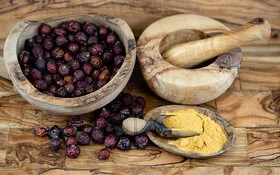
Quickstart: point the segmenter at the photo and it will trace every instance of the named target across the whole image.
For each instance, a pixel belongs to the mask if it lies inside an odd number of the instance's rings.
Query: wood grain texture
[[[6,167],[10,167],[14,168],[21,167],[46,168],[55,168],[59,167],[60,168],[64,167],[65,163],[65,150],[61,149],[56,152],[52,151],[49,146],[49,139],[47,138],[35,137],[33,133],[32,134],[33,129],[10,129],[9,136],[7,152],[6,157]]]
[[[280,174],[280,168],[261,167],[260,167],[225,167],[224,175],[241,175],[239,174],[246,175],[276,175]]]
[[[280,61],[279,56],[258,56],[254,55],[256,56],[244,56],[242,61],[241,68],[239,74],[241,85],[242,90],[275,90],[280,88]]]
[[[0,147],[0,167],[3,166],[5,166],[6,162],[5,160],[6,158],[6,153],[8,145],[8,141],[9,127],[5,125],[1,124],[0,125],[0,144],[1,142]]]
[[[275,116],[279,118],[280,116],[280,90],[275,90],[277,91],[272,91],[272,100],[274,108]]]
[[[190,159],[190,165],[193,166],[226,166],[230,165],[235,166],[248,166],[249,164],[248,150],[247,143],[247,136],[246,129],[244,128],[236,128],[237,133],[236,142],[232,149],[225,153],[216,157],[207,159]]]
[[[23,175],[36,175],[37,173],[37,169],[29,168],[0,168],[1,175],[16,175],[14,174]]]
[[[261,92],[257,91],[228,91],[217,99],[217,104],[218,112],[224,117],[228,119],[235,127],[239,127],[270,126],[275,126],[279,124],[279,117],[275,116],[274,114],[271,94],[269,91],[265,91]]]
[[[17,94],[17,92],[13,89],[13,85],[12,85],[11,81],[9,81],[4,78],[3,79],[0,75],[0,98],[2,97],[9,96]]]
[[[280,166],[280,139],[279,141],[280,133],[280,128],[254,128],[250,129],[247,129],[248,143],[248,152],[250,161],[250,165],[255,166],[271,166],[273,167]]]
[[[163,169],[163,175],[223,175],[224,173],[224,169],[221,167],[183,167],[179,168],[167,168]]]

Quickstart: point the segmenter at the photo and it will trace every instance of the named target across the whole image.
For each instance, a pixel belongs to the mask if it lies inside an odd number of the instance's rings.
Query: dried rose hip
[[[61,148],[61,141],[57,138],[52,138],[50,142],[50,148],[54,151],[56,151]]]
[[[98,158],[101,160],[105,160],[109,158],[110,154],[110,150],[106,148],[102,148],[104,149],[99,150],[98,154]]]
[[[74,59],[74,57],[68,52],[66,52],[63,57],[64,61],[69,62],[69,61],[73,61]]]
[[[72,145],[77,145],[77,141],[76,138],[71,136],[72,137],[68,137],[65,142],[66,146],[68,147]]]
[[[105,138],[104,143],[105,147],[109,148],[113,148],[116,147],[117,141],[118,141],[118,137],[114,135],[109,135]]]
[[[138,149],[142,149],[146,147],[148,144],[148,140],[149,142],[148,136],[144,134],[140,134],[142,135],[135,136],[134,141],[135,141],[135,145]]]
[[[90,138],[88,134],[89,133],[82,132],[80,133],[79,133],[77,137],[77,141],[79,145],[88,145],[90,142]]]
[[[68,137],[73,136],[75,136],[77,131],[77,128],[75,126],[69,125],[67,126],[63,129],[63,135]]]
[[[117,145],[118,148],[122,150],[130,150],[131,149],[131,145],[130,140],[126,137],[121,137],[118,142]]]
[[[80,150],[79,146],[75,145],[70,145],[70,146],[66,148],[66,153],[67,157],[72,158],[77,158],[80,154]]]
[[[33,132],[36,136],[38,136],[43,137],[48,135],[48,133],[49,127],[47,126],[43,126],[41,127],[35,128]]]

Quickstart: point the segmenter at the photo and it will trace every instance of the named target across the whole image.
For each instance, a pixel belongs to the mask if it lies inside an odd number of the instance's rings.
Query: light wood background
[[[244,55],[239,75],[229,90],[217,99],[202,105],[218,112],[229,120],[237,129],[237,142],[233,149],[222,155],[214,158],[203,160],[191,159],[171,154],[152,145],[144,150],[138,150],[134,148],[130,151],[113,150],[110,159],[106,161],[99,161],[96,157],[97,152],[102,146],[92,144],[88,146],[83,146],[80,157],[74,160],[66,158],[63,149],[54,154],[48,147],[48,139],[32,136],[32,128],[41,125],[52,125],[58,123],[62,127],[66,125],[69,116],[53,116],[32,107],[14,91],[11,82],[3,77],[7,77],[0,61],[0,112],[0,174],[131,174],[151,174],[156,175],[187,174],[227,175],[248,174],[257,175],[268,174],[273,175],[280,174],[280,129],[279,125],[280,107],[280,0],[237,0],[231,1],[213,0],[209,1],[197,0],[176,0],[172,1],[156,0],[145,0],[141,1],[133,0],[106,1],[78,0],[0,0],[0,60],[3,53],[5,39],[12,27],[21,20],[38,20],[73,14],[88,13],[102,13],[119,17],[127,21],[137,38],[146,27],[153,22],[163,17],[180,13],[191,13],[209,16],[222,22],[231,28],[237,27],[256,17],[264,17],[272,24],[272,37],[267,41],[261,41],[242,47]],[[135,95],[143,95],[147,100],[147,111],[155,107],[170,104],[152,93],[145,84],[137,66],[132,77],[125,90]],[[92,120],[91,113],[82,117],[88,120]]]

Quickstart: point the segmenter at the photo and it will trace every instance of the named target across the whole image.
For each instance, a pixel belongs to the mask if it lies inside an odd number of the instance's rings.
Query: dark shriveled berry
[[[97,27],[93,24],[88,22],[84,22],[82,25],[83,30],[89,35],[93,35],[97,29]]]
[[[64,46],[67,42],[67,41],[66,37],[62,36],[58,36],[55,41],[56,45],[59,46]]]
[[[105,134],[104,133],[102,130],[94,128],[94,130],[93,128],[91,135],[92,133],[92,138],[94,143],[100,144],[104,143]]]
[[[117,55],[114,59],[114,65],[119,68],[120,66],[121,68],[121,66],[124,61],[125,57],[121,55]]]
[[[44,72],[44,71],[46,67],[46,61],[42,58],[38,58],[35,62],[34,64],[35,68],[36,68],[42,72]]]
[[[57,89],[55,85],[52,85],[49,87],[49,91],[55,94],[57,90]]]
[[[56,151],[60,149],[61,147],[61,141],[57,138],[52,138],[50,142],[50,148],[54,151]]]
[[[90,138],[88,134],[89,133],[82,132],[80,133],[79,133],[77,137],[77,141],[79,145],[88,145],[90,142]]]
[[[84,72],[83,71],[78,69],[78,70],[75,71],[73,75],[73,82],[76,82],[80,80],[84,77]]]
[[[79,61],[75,60],[71,60],[73,61],[68,62],[68,64],[67,64],[69,68],[73,71],[74,71],[80,68],[80,64]]]
[[[24,65],[22,68],[23,73],[27,78],[29,76],[30,72],[31,72],[30,67],[29,65]]]
[[[27,51],[21,51],[19,54],[19,60],[21,64],[28,64],[30,62],[31,58],[30,53]]]
[[[77,131],[77,128],[75,126],[69,125],[67,126],[63,129],[63,135],[68,137],[73,136],[75,136]]]
[[[102,59],[98,56],[92,56],[90,60],[90,62],[94,68],[100,68],[102,65]]]
[[[51,74],[45,74],[44,77],[44,81],[49,85],[53,83],[53,78]]]
[[[84,88],[77,88],[73,91],[73,95],[76,97],[77,97],[81,96],[85,94],[85,92]]]
[[[62,132],[61,133],[61,129],[56,125],[53,125],[48,131],[48,136],[51,138],[59,138],[60,137]]]
[[[140,117],[140,115],[142,115],[144,110],[142,106],[139,104],[135,103],[130,106],[131,108],[132,114],[136,117]]]
[[[67,76],[65,76],[64,79],[66,83],[73,83],[73,77],[69,75]]]
[[[48,135],[48,133],[49,127],[47,126],[43,126],[41,127],[35,128],[33,132],[36,136],[38,136],[43,137]]]
[[[68,124],[72,126],[74,126],[78,128],[76,129],[81,129],[88,123],[86,121],[79,117],[75,117],[71,119]]]
[[[107,134],[113,134],[114,130],[114,126],[110,123],[108,123],[105,128],[106,135]]]
[[[122,55],[124,53],[124,49],[121,43],[121,42],[118,41],[114,44],[113,49],[114,53],[117,55]]]
[[[33,38],[35,42],[35,43],[40,44],[43,42],[44,37],[41,35],[37,35],[33,37]]]
[[[115,43],[116,39],[116,38],[115,34],[111,33],[106,37],[106,43],[110,45],[113,45]]]
[[[33,68],[30,73],[30,76],[32,80],[37,80],[42,79],[42,73],[38,70],[34,68]]]
[[[100,129],[104,128],[105,127],[107,123],[105,119],[101,117],[100,117],[96,119],[96,126]]]
[[[68,52],[66,52],[63,56],[64,61],[68,62],[74,60],[74,57]]]
[[[51,37],[47,37],[43,42],[43,48],[47,50],[49,50],[53,49],[54,45],[54,42],[52,38]]]
[[[64,86],[66,90],[68,93],[72,93],[75,89],[75,87],[73,83],[66,83],[68,84],[64,84],[66,85]]]
[[[38,31],[38,33],[45,35],[47,35],[51,33],[52,31],[52,27],[50,25],[46,24],[45,25],[44,23],[40,25]]]
[[[135,102],[143,107],[145,107],[146,103],[146,101],[143,97],[139,96],[137,98],[136,96]]]
[[[110,75],[110,71],[107,69],[106,69],[102,71],[99,76],[99,80],[103,81],[107,81],[109,79]]]
[[[97,83],[97,87],[98,89],[106,85],[106,81],[99,80]]]
[[[82,65],[82,68],[84,72],[88,75],[91,73],[92,69],[92,68],[91,64],[87,63],[86,63]]]
[[[117,99],[114,100],[110,103],[108,105],[108,109],[112,112],[117,112],[121,109],[122,105],[121,101]]]
[[[82,32],[77,32],[79,33],[76,33],[75,37],[75,41],[80,44],[82,44],[86,42],[87,41],[87,37],[86,34]]]
[[[57,96],[62,97],[66,97],[67,93],[65,87],[59,87],[61,88],[57,89],[56,94]]]
[[[47,71],[52,74],[55,74],[57,70],[57,67],[55,63],[53,62],[48,62],[47,65]]]
[[[148,136],[144,134],[140,134],[142,135],[135,136],[134,140],[135,146],[139,149],[141,149],[145,148],[148,144],[148,140],[149,142]]]
[[[103,54],[104,50],[104,49],[103,45],[99,44],[94,44],[89,50],[90,53],[95,56],[101,56]]]
[[[110,111],[108,109],[104,108],[102,108],[99,114],[99,116],[105,119],[108,119],[110,115]]]
[[[65,64],[61,64],[58,68],[58,73],[62,76],[67,76],[68,75],[70,70],[69,69],[67,65]]]
[[[40,90],[44,90],[48,89],[48,85],[46,81],[42,80],[35,80],[33,83],[35,88],[39,89]]]
[[[132,104],[133,104],[133,96],[132,95],[128,93],[124,93],[121,97],[121,100],[124,105],[128,106]]]
[[[77,54],[77,53],[79,50],[79,45],[77,44],[72,42],[72,44],[71,42],[68,46],[68,50],[73,54]]]
[[[65,84],[65,80],[60,77],[58,79],[57,77],[54,81],[55,85],[58,87],[64,86]]]
[[[114,135],[109,135],[105,138],[104,143],[105,147],[109,148],[113,148],[116,147],[117,141],[118,141],[118,137]]]
[[[92,132],[93,128],[93,126],[89,124],[86,124],[83,129],[82,131],[89,134]]]
[[[131,149],[131,145],[130,140],[126,137],[121,137],[118,142],[117,145],[118,148],[122,150],[130,150]]]
[[[121,124],[124,119],[124,117],[121,117],[123,116],[119,113],[112,113],[109,119],[109,121],[113,124],[117,125]]]
[[[59,47],[55,47],[52,51],[51,54],[53,55],[51,56],[57,59],[61,59],[63,57],[64,53],[64,51]]]
[[[87,44],[91,45],[96,44],[100,43],[99,42],[98,38],[95,36],[90,36],[88,39]]]
[[[32,49],[32,53],[33,55],[36,59],[41,58],[43,58],[44,51],[42,47],[40,46],[42,45],[39,45],[35,44]]]
[[[66,27],[68,30],[69,31],[73,33],[76,33],[80,31],[80,23],[77,21],[71,20],[73,21],[68,22]]]
[[[67,148],[66,149],[66,153],[67,157],[72,158],[77,158],[80,154],[80,150],[79,146],[75,145],[71,145]]]
[[[110,150],[106,148],[102,148],[104,149],[99,150],[98,155],[99,160],[105,160],[109,158],[110,154]]]
[[[77,56],[77,60],[83,63],[89,62],[88,61],[90,58],[90,53],[88,52],[80,52]]]
[[[118,125],[114,127],[114,134],[118,137],[122,136],[124,133],[121,125]]]
[[[95,69],[94,69],[91,74],[91,75],[94,80],[98,80],[99,79],[100,71],[101,70]]]
[[[100,27],[99,30],[99,35],[102,37],[106,37],[107,36],[109,32],[107,28],[103,27]]]
[[[112,63],[114,58],[114,57],[113,53],[109,52],[104,52],[102,59],[103,62],[107,64]]]
[[[59,36],[63,36],[66,35],[67,32],[66,32],[64,28],[60,27],[56,27],[58,28],[54,28],[54,33]]]
[[[66,146],[69,147],[71,145],[77,145],[77,141],[76,138],[71,136],[72,137],[68,137],[65,142]]]

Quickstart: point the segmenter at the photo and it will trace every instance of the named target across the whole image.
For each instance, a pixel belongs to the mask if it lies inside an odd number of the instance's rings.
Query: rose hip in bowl
[[[18,60],[22,70],[27,79],[31,82],[36,89],[46,94],[58,97],[69,98],[86,95],[99,89],[108,83],[116,73],[115,71],[119,69],[122,64],[125,57],[124,47],[115,31],[106,26],[99,26],[90,22],[80,22],[75,20],[71,20],[62,23],[56,26],[52,26],[48,24],[42,23],[38,28],[37,34],[33,37],[26,40],[24,47],[18,54]],[[79,82],[87,82],[87,86],[78,86]]]

